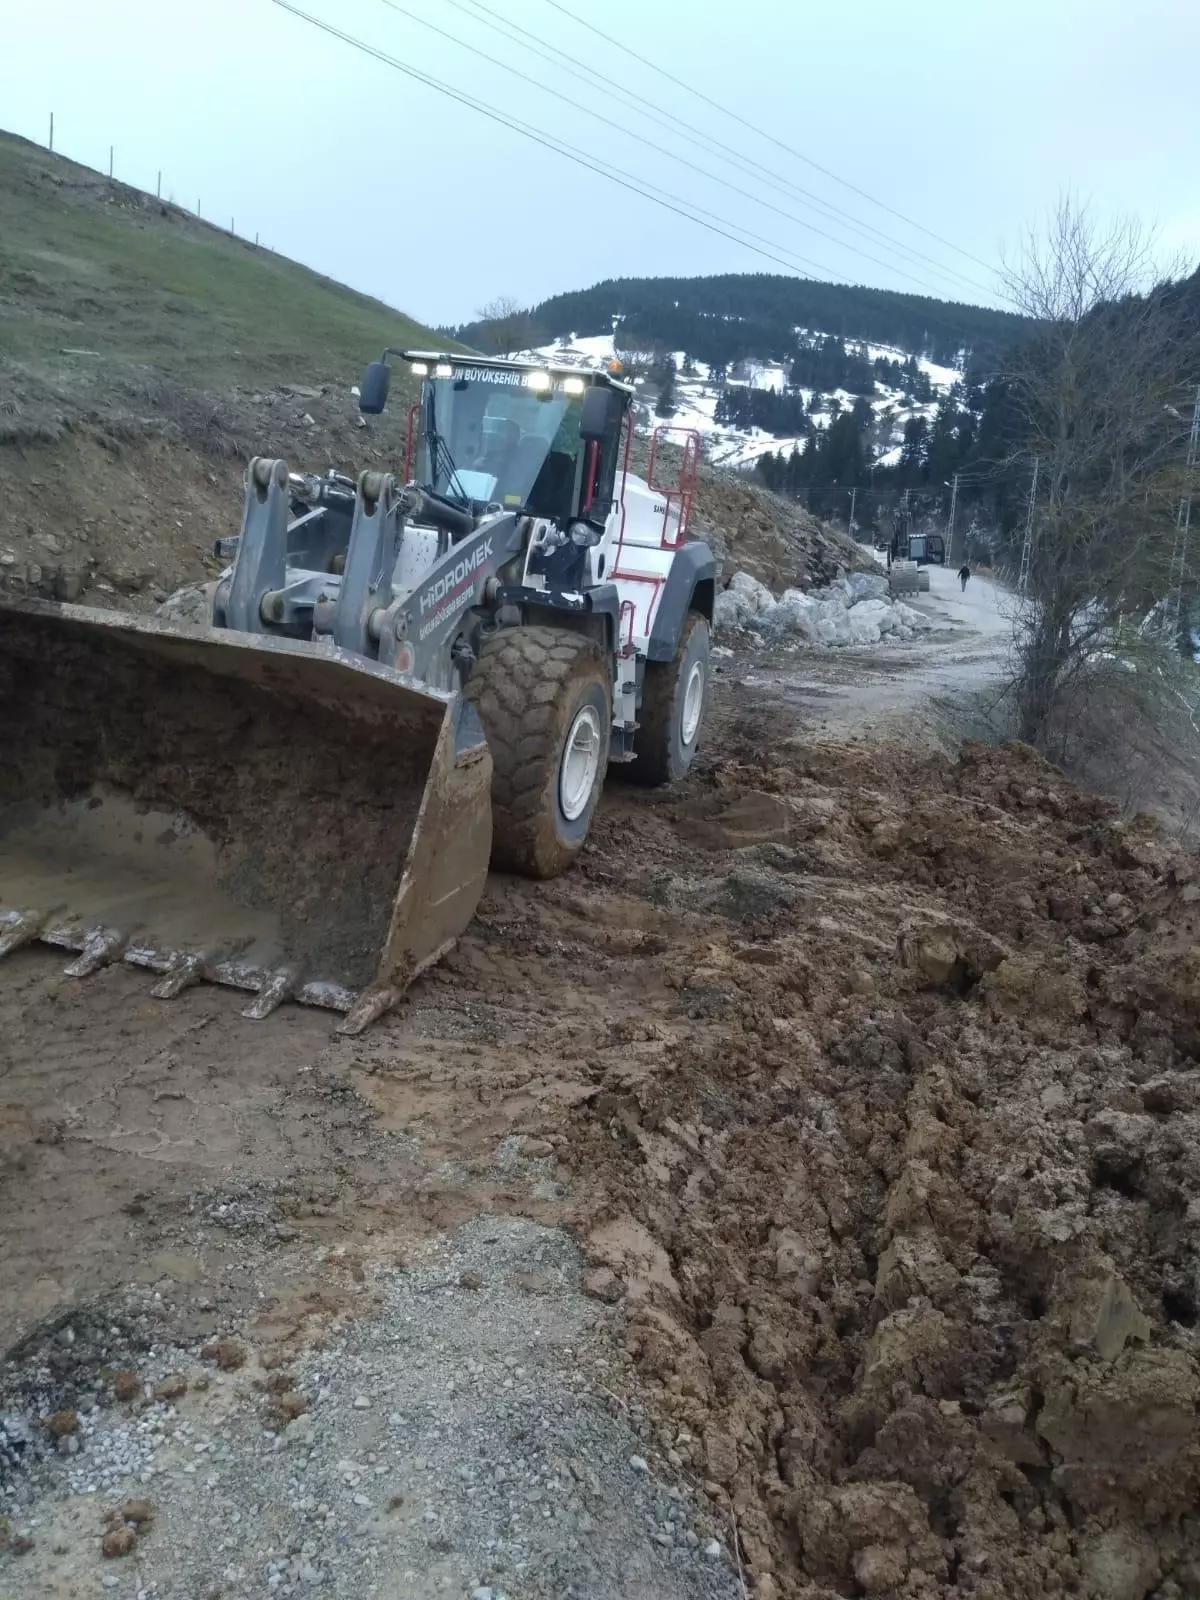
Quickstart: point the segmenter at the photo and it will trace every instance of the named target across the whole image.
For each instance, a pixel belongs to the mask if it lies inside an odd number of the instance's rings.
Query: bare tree
[[[627,380],[648,377],[658,382],[661,377],[661,368],[669,352],[661,342],[642,338],[625,333],[619,325],[614,332],[614,355],[622,364],[622,377]]]
[[[1159,673],[1165,636],[1152,622],[1170,584],[1183,435],[1180,410],[1189,373],[1176,306],[1153,259],[1152,240],[1131,222],[1100,229],[1085,209],[1068,200],[1061,203],[1043,236],[1029,238],[1019,265],[1006,271],[1009,296],[1035,327],[1005,373],[1013,445],[1006,465],[1032,475],[1036,457],[1039,489],[1034,508],[1034,542],[1027,586],[1016,620],[1016,699],[1021,737],[1041,745],[1064,737],[1064,718],[1074,713],[1090,679],[1103,674],[1111,691],[1113,662],[1126,677]]]
[[[476,316],[480,322],[486,324],[485,335],[490,351],[496,354],[511,354],[528,347],[531,340],[531,318],[513,297],[500,296],[477,309]]]

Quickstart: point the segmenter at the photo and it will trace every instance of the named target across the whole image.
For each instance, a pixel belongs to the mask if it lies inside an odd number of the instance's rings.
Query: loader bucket
[[[152,993],[167,999],[197,980],[231,984],[255,992],[247,1016],[264,1016],[286,998],[347,1012],[342,1030],[356,1032],[397,998],[413,977],[443,954],[468,924],[482,891],[491,848],[490,758],[476,713],[457,695],[416,689],[389,668],[332,647],[71,606],[0,603],[0,954],[36,939],[77,953],[65,971],[80,978],[118,959],[161,975]]]
[[[915,564],[894,562],[888,577],[891,596],[895,598],[920,592],[920,573]]]

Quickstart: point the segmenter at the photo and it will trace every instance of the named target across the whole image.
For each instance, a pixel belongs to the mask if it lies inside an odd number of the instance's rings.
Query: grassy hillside
[[[0,482],[0,585],[19,591],[142,607],[212,566],[212,540],[239,525],[242,463],[250,454],[284,455],[295,468],[356,470],[367,465],[400,466],[408,379],[398,372],[390,413],[364,427],[350,389],[384,345],[428,344],[435,336],[399,312],[144,193],[0,132]]]
[[[0,132],[0,353],[52,375],[83,360],[62,353],[83,346],[118,364],[142,364],[201,387],[350,378],[384,345],[428,341],[429,332],[400,313],[290,261],[207,224],[181,209],[56,156],[22,139]]]
[[[0,589],[107,605],[145,609],[185,581],[216,570],[212,542],[239,527],[244,462],[250,454],[281,455],[297,470],[401,468],[407,376],[398,371],[387,415],[363,420],[349,389],[382,346],[441,342],[401,313],[156,199],[0,132],[0,536]],[[698,510],[722,558],[780,584],[827,574],[856,553],[772,498],[706,477]]]

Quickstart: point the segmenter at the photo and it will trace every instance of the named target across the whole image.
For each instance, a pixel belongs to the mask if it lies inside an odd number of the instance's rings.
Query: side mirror
[[[613,424],[618,423],[624,407],[624,400],[620,393],[595,383],[587,390],[583,402],[578,435],[585,442],[602,441],[607,438]]]
[[[385,361],[374,361],[367,366],[360,390],[359,406],[360,412],[371,415],[378,415],[384,411],[388,395],[390,382],[390,370]]]

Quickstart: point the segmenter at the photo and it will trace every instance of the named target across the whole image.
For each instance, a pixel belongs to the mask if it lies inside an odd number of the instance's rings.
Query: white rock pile
[[[717,596],[714,609],[715,632],[752,631],[769,641],[836,647],[863,647],[879,644],[883,639],[905,641],[934,628],[934,622],[919,610],[890,598],[887,579],[881,575],[855,572],[821,588],[807,591],[789,587],[776,599],[765,585],[746,572],[738,572]]]

